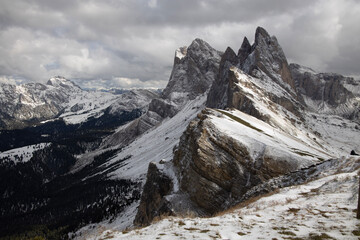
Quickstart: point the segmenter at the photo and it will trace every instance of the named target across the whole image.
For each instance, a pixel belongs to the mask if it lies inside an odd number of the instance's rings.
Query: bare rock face
[[[162,93],[162,96],[151,101],[147,112],[137,120],[133,122],[125,128],[111,136],[104,144],[117,145],[122,146],[128,144],[138,136],[160,123],[164,119],[168,117],[170,118],[177,114],[188,101],[194,99],[200,95],[206,93],[210,88],[219,71],[219,65],[221,56],[221,52],[217,51],[204,41],[200,39],[195,39],[189,47],[182,47],[176,50],[173,69],[168,84]]]
[[[247,57],[250,55],[252,47],[247,38],[248,37],[244,37],[243,43],[242,44],[238,52],[238,56],[240,61],[240,63],[244,63]]]
[[[345,77],[339,74],[331,73],[318,73],[311,69],[295,64],[290,64],[291,73],[296,84],[297,91],[303,98],[308,109],[314,111],[319,112],[336,114],[353,120],[359,121],[360,119],[359,110],[360,102],[358,98],[360,95],[360,82],[350,77]]]
[[[228,98],[227,105],[225,105],[229,108],[234,108],[264,121],[268,120],[267,116],[266,116],[262,113],[254,106],[254,102],[249,98],[248,94],[241,89],[238,85],[239,81],[237,78],[236,73],[230,69],[228,71],[228,76],[229,82],[227,92]]]
[[[225,52],[222,56],[220,63],[219,69],[219,73],[210,90],[208,96],[206,106],[213,108],[218,108],[222,109],[227,107],[229,99],[228,94],[229,82],[232,82],[229,79],[229,71],[230,67],[238,64],[239,60],[236,55],[234,51],[229,47],[228,47]]]
[[[189,194],[190,199],[210,215],[228,208],[235,203],[252,187],[270,179],[295,170],[299,167],[298,162],[294,161],[284,161],[272,157],[264,151],[257,159],[253,159],[250,155],[247,147],[227,134],[220,131],[209,121],[208,117],[215,113],[211,110],[204,110],[198,117],[200,118],[191,123],[181,139],[173,160],[179,174],[180,190]]]
[[[206,109],[199,113],[197,119],[192,121],[181,137],[179,145],[174,151],[173,161],[166,164],[172,167],[174,174],[170,178],[153,164],[150,165],[147,179],[135,223],[141,225],[150,224],[153,218],[162,214],[181,215],[190,212],[195,215],[204,216],[209,216],[226,209],[240,202],[250,189],[269,180],[297,170],[305,163],[301,156],[290,154],[288,150],[274,147],[256,140],[249,140],[253,143],[240,141],[231,134],[221,131],[221,123],[212,121],[213,117],[226,118],[222,111]],[[177,187],[170,190],[169,185],[175,182]],[[238,126],[240,133],[244,125],[240,121]],[[163,188],[166,190],[158,190]]]
[[[177,50],[171,75],[168,84],[164,90],[162,96],[163,99],[168,99],[176,103],[189,99],[191,100],[204,93],[210,88],[218,72],[221,53],[213,48],[207,43],[200,39],[195,39],[188,48],[183,47]]]
[[[154,217],[164,214],[168,215],[171,214],[171,210],[167,205],[167,200],[163,197],[170,193],[173,188],[173,184],[170,178],[159,169],[157,167],[155,163],[150,163],[149,166],[147,176],[147,181],[144,187],[143,192],[141,198],[141,202],[136,216],[133,224],[141,226],[150,224]]]
[[[219,73],[209,92],[206,106],[213,108],[218,108],[222,109],[229,108],[235,108],[263,120],[268,120],[254,106],[247,92],[243,92],[238,86],[238,81],[232,68],[236,68],[253,77],[261,80],[261,84],[263,89],[263,97],[270,98],[272,102],[278,104],[299,117],[299,111],[301,106],[297,99],[294,82],[292,78],[286,58],[282,50],[275,37],[271,37],[263,28],[258,27],[256,31],[254,44],[251,46],[246,36],[236,56],[231,48],[228,48],[223,55],[220,64]],[[282,94],[274,94],[271,88],[277,88]]]
[[[258,76],[257,71],[262,71],[266,75],[281,85],[281,86],[286,87],[283,83],[288,84],[295,92],[295,85],[290,72],[288,63],[284,53],[275,36],[270,37],[266,30],[260,27],[257,27],[255,35],[255,42],[251,48],[251,51],[246,58],[245,55],[240,55],[241,58],[245,59],[242,65],[244,71],[249,74],[253,76]],[[242,45],[249,46],[246,42]],[[248,41],[245,38],[244,41]],[[242,53],[247,51],[241,51]]]

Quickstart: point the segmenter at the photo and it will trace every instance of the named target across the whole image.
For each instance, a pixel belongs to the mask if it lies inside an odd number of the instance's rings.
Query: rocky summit
[[[190,123],[180,139],[179,143],[174,149],[174,157],[164,166],[159,165],[149,168],[148,176],[157,172],[161,178],[148,177],[146,185],[162,187],[165,182],[159,179],[173,179],[167,186],[176,186],[165,192],[158,192],[164,198],[150,203],[147,198],[142,198],[135,222],[138,225],[148,224],[157,214],[183,215],[188,212],[200,216],[210,216],[225,210],[243,201],[252,190],[282,176],[288,176],[301,170],[334,158],[349,154],[352,148],[359,149],[357,145],[346,140],[347,136],[360,137],[353,135],[359,133],[358,122],[358,87],[359,81],[336,74],[324,73],[317,73],[310,69],[294,64],[289,65],[283,51],[275,37],[271,37],[264,29],[259,27],[255,34],[255,42],[251,45],[245,37],[237,55],[229,46],[221,57],[218,73],[207,95],[206,108]],[[335,126],[336,118],[342,122],[342,126]],[[346,131],[334,137],[332,133]],[[148,195],[146,186],[142,195]],[[327,123],[320,119],[328,119]],[[341,148],[347,144],[346,150]]]
[[[190,45],[178,48],[175,52],[173,67],[168,84],[162,92],[143,89],[127,91],[116,94],[112,92],[86,91],[62,77],[51,78],[46,84],[0,85],[0,141],[0,194],[5,201],[0,202],[0,237],[32,233],[38,229],[72,239],[141,239],[143,235],[151,239],[170,236],[177,239],[183,236],[204,239],[221,237],[235,239],[248,235],[253,238],[260,230],[265,234],[288,235],[311,239],[316,236],[299,231],[289,232],[291,222],[307,229],[323,229],[334,231],[335,227],[329,223],[317,228],[301,222],[298,212],[316,222],[340,216],[344,223],[353,223],[346,218],[353,215],[353,206],[358,182],[356,176],[360,166],[359,162],[360,122],[359,117],[360,93],[359,80],[333,73],[318,73],[310,68],[294,63],[289,64],[277,38],[269,34],[265,29],[257,27],[253,44],[245,36],[237,52],[229,47],[223,52],[215,49],[203,40],[195,39]],[[272,229],[252,228],[262,216],[270,223]],[[218,223],[208,223],[214,219],[225,226],[233,225],[242,229],[224,231],[218,228]],[[329,203],[321,206],[317,203],[321,197],[316,192],[322,193]],[[344,227],[345,231],[335,233],[353,237],[353,231]],[[332,209],[331,216],[319,208]],[[281,225],[281,230],[272,225],[274,221]],[[148,228],[131,230],[135,227],[149,226]],[[289,214],[295,217],[284,221]],[[330,199],[338,191],[336,199]],[[162,229],[160,233],[153,229]]]

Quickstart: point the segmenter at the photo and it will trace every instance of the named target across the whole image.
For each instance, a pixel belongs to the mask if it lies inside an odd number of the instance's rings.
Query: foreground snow
[[[360,222],[355,218],[356,214],[358,183],[357,171],[349,173],[340,173],[322,178],[303,185],[289,187],[256,200],[251,200],[243,206],[213,218],[186,218],[170,217],[162,220],[148,227],[129,231],[108,230],[97,236],[88,236],[83,239],[272,239],[354,239],[358,239]]]

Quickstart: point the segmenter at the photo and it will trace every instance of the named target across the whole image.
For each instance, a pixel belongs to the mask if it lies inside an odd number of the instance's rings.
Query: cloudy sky
[[[338,72],[345,75],[360,76],[360,2],[356,0],[228,0],[105,0],[94,1],[66,0],[61,1],[37,0],[0,0],[0,82],[16,83],[29,81],[44,82],[52,76],[60,75],[73,80],[84,87],[164,87],[168,80],[172,66],[175,48],[189,44],[197,37],[202,38],[215,48],[224,51],[228,45],[236,51],[240,46],[244,36],[248,36],[249,40],[253,42],[256,26],[262,26],[272,35],[276,36],[290,62],[296,62],[313,68],[318,71]]]

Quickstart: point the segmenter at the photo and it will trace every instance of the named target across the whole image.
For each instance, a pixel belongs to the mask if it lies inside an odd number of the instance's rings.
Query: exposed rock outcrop
[[[200,95],[206,93],[210,88],[219,70],[219,64],[221,56],[221,52],[217,51],[204,41],[200,39],[195,39],[189,47],[182,47],[176,50],[173,69],[168,84],[162,93],[161,97],[154,99],[150,102],[148,111],[142,116],[104,141],[104,145],[116,145],[123,146],[128,144],[141,134],[161,123],[163,119],[172,117],[178,113],[189,100],[193,100]]]
[[[233,68],[239,69],[244,73],[261,80],[260,84],[263,90],[263,96],[294,114],[298,116],[300,115],[301,104],[297,100],[297,95],[295,92],[295,87],[285,55],[282,50],[275,37],[271,37],[263,28],[258,27],[256,31],[254,44],[251,46],[247,38],[245,36],[237,57],[231,48],[228,48],[222,57],[220,64],[219,73],[215,81],[210,90],[207,101],[207,107],[225,109],[226,107],[231,108],[235,108],[254,116],[263,120],[268,120],[254,105],[253,101],[249,98],[249,94],[238,87],[239,82],[234,72]],[[275,92],[270,88],[279,89]]]
[[[360,83],[352,78],[333,73],[318,73],[311,69],[297,64],[290,64],[290,69],[293,79],[295,80],[297,92],[301,95],[307,108],[312,111],[326,113],[336,114],[359,122],[360,118],[359,108],[360,104],[359,92],[355,89],[359,89]]]
[[[236,66],[239,62],[239,60],[236,55],[234,51],[229,47],[228,47],[225,52],[222,56],[220,63],[219,69],[219,73],[216,78],[209,92],[206,105],[212,108],[218,108],[222,109],[228,106],[228,101],[232,101],[231,100],[228,95],[230,90],[229,89],[229,84],[231,84],[231,80],[229,74],[231,75],[231,71],[230,73],[229,70],[232,66]]]
[[[284,83],[288,84],[295,92],[295,85],[290,72],[288,63],[284,53],[275,36],[270,37],[266,30],[260,27],[257,27],[255,35],[255,43],[251,46],[251,51],[246,58],[244,54],[239,57],[246,59],[242,63],[242,69],[247,73],[253,76],[262,76],[258,71],[261,71],[267,76],[285,88],[288,88]],[[248,46],[247,39],[244,39],[245,43],[242,45]]]
[[[301,163],[288,155],[278,150],[276,158],[271,154],[265,144],[255,159],[250,152],[248,145],[238,141],[230,135],[221,131],[211,120],[211,116],[219,114],[210,109],[206,109],[198,116],[199,118],[191,123],[181,139],[173,160],[179,174],[180,190],[189,194],[190,199],[203,209],[210,215],[227,208],[235,203],[252,187],[270,179],[298,169]]]
[[[238,111],[233,112],[205,109],[199,114],[197,119],[192,121],[180,139],[179,145],[174,151],[174,156],[172,163],[176,173],[172,178],[172,182],[178,182],[179,190],[170,192],[164,196],[162,201],[155,201],[162,204],[151,205],[150,198],[143,198],[140,205],[137,224],[145,225],[152,221],[148,212],[152,210],[154,218],[158,212],[164,213],[164,209],[168,210],[167,214],[175,214],[180,215],[191,211],[194,215],[209,216],[226,209],[240,202],[244,195],[251,189],[272,179],[297,170],[302,167],[318,161],[317,154],[322,155],[321,150],[312,149],[313,153],[302,154],[303,151],[296,148],[308,148],[306,144],[299,141],[294,145],[288,145],[286,134],[278,137],[271,136],[275,130],[265,130],[270,126],[263,126],[264,131],[254,126],[250,120],[256,121],[257,127],[265,123]],[[152,177],[147,179],[146,186],[160,186],[159,180]],[[144,187],[144,196],[150,195],[152,190]],[[183,207],[179,207],[179,199],[184,202]],[[238,117],[237,113],[248,120],[244,120]],[[284,134],[277,131],[279,135]]]
[[[171,179],[159,169],[157,167],[155,163],[150,163],[147,174],[147,181],[144,188],[141,198],[141,202],[139,206],[137,214],[134,221],[134,225],[146,225],[150,224],[153,218],[160,215],[164,214],[168,215],[171,214],[171,210],[166,203],[168,201],[163,197],[170,193],[173,189],[173,184]]]
[[[178,49],[175,57],[173,69],[168,84],[162,94],[162,98],[170,100],[178,104],[180,102],[184,102],[190,99],[191,100],[204,93],[210,88],[218,72],[221,52],[217,51],[204,41],[200,39],[195,39],[188,48],[185,47]],[[179,57],[179,52],[183,54]]]

